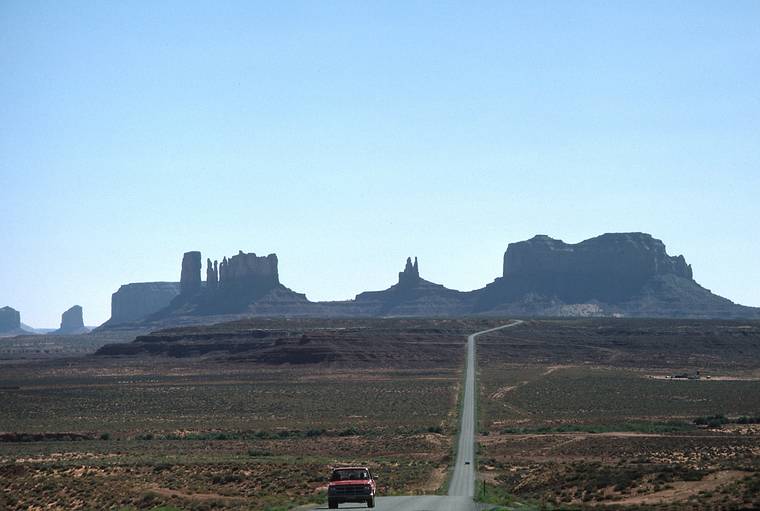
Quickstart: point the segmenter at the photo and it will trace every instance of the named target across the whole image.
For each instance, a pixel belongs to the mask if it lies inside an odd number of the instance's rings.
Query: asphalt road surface
[[[456,460],[447,495],[382,497],[376,499],[376,511],[475,511],[481,507],[473,501],[475,478],[475,449],[475,340],[477,336],[498,330],[518,325],[523,321],[516,320],[509,324],[468,335],[464,397],[461,417],[460,432]],[[366,505],[346,503],[339,506],[340,509],[366,509]],[[327,509],[326,505],[317,509]]]

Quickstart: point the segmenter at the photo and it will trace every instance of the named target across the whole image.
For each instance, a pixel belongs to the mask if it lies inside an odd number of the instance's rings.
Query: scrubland
[[[179,344],[192,351],[194,343],[218,344],[200,356],[189,352],[183,357],[143,355],[114,357],[94,355],[6,363],[0,376],[0,509],[151,509],[158,506],[173,506],[179,509],[278,509],[323,500],[331,465],[367,464],[376,472],[381,494],[434,493],[444,485],[451,454],[466,335],[473,322],[395,321],[339,322],[335,328],[320,320],[293,323],[263,320],[220,327],[180,329],[161,336],[162,342]],[[263,363],[257,358],[263,350],[276,358],[285,349],[295,363]],[[328,358],[312,364],[313,354],[329,354]],[[260,332],[248,338],[240,333],[252,329]],[[262,340],[262,329],[277,333]],[[236,335],[234,350],[228,342],[231,333]]]
[[[367,463],[376,473],[381,495],[431,493],[444,489],[455,439],[466,335],[506,322],[498,319],[442,320],[269,320],[261,319],[204,327],[186,327],[145,335],[129,346],[92,338],[49,346],[49,353],[31,350],[28,341],[7,345],[0,380],[0,509],[239,509],[284,509],[323,501],[330,466]],[[524,505],[560,509],[736,509],[760,507],[760,324],[746,321],[588,320],[528,320],[520,326],[482,336],[478,341],[479,499],[509,507]],[[107,344],[99,356],[92,353]]]
[[[483,337],[479,340],[479,394],[480,448],[481,498],[494,502],[532,501],[555,507],[581,508],[592,507],[631,509],[736,509],[760,506],[760,382],[760,327],[759,323],[649,320],[535,321]]]

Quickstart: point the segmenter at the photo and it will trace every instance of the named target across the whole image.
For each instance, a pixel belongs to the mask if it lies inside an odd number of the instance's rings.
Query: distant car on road
[[[470,463],[470,461],[465,461],[464,463],[465,465],[469,465]]]
[[[332,469],[328,490],[328,508],[333,509],[338,508],[339,504],[347,502],[356,503],[360,503],[365,502],[369,508],[375,507],[376,484],[371,474],[370,470],[366,467],[341,467]]]

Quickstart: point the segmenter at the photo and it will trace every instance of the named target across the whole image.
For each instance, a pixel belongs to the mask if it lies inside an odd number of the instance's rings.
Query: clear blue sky
[[[0,302],[21,310],[23,321],[34,326],[57,326],[62,312],[73,304],[83,305],[86,324],[97,325],[110,316],[110,296],[123,282],[177,280],[182,252],[198,249],[213,259],[243,251],[279,254],[281,282],[315,300],[352,298],[358,292],[392,285],[407,255],[418,255],[422,277],[463,291],[481,287],[499,275],[506,245],[543,232],[571,243],[606,232],[645,231],[665,241],[670,254],[684,254],[701,284],[740,303],[760,306],[760,1],[354,2],[94,2],[2,0],[0,8]]]

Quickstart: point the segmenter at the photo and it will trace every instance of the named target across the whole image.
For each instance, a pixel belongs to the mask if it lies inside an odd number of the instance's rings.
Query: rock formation
[[[504,257],[503,278],[509,283],[514,293],[533,292],[554,296],[568,303],[579,303],[593,299],[605,302],[617,302],[629,297],[639,290],[648,279],[656,275],[672,274],[687,279],[692,279],[692,271],[682,256],[674,257],[668,256],[663,242],[643,233],[624,233],[620,234],[607,234],[575,244],[567,244],[544,235],[539,235],[527,241],[509,244]]]
[[[478,296],[475,312],[498,311],[508,314],[535,315],[601,315],[699,317],[730,317],[737,314],[757,314],[748,308],[743,308],[711,293],[694,282],[691,268],[682,256],[668,256],[663,242],[646,233],[609,233],[575,244],[568,244],[541,234],[529,240],[510,244],[504,256],[503,276],[485,288],[474,292]]]
[[[279,279],[277,255],[273,254],[266,256],[258,256],[254,253],[241,252],[229,258],[224,257],[220,264],[207,258],[206,281],[205,287],[195,280],[196,275],[200,274],[200,252],[189,252],[184,255],[182,263],[182,292],[164,309],[149,317],[149,321],[166,323],[172,318],[182,318],[185,322],[192,321],[192,317],[220,315],[265,314],[278,314],[285,313],[302,315],[305,309],[313,310],[313,304],[302,294],[296,293],[280,284]]]
[[[207,259],[207,263],[206,278],[207,276],[206,285],[207,289],[212,290],[218,288],[218,265],[216,260],[212,265],[211,259]]]
[[[245,253],[241,251],[229,259],[223,258],[219,272],[219,286],[223,288],[233,286],[243,287],[248,286],[253,286],[261,288],[272,288],[279,284],[278,265],[277,255],[273,254],[259,257],[254,253]]]
[[[58,335],[65,334],[71,335],[85,333],[89,331],[84,325],[83,318],[83,311],[82,307],[78,305],[75,305],[62,314],[61,324],[59,329],[53,333]]]
[[[418,262],[416,256],[413,262],[410,256],[406,261],[405,268],[398,275],[398,283],[385,290],[364,292],[357,295],[354,301],[340,302],[334,302],[328,306],[329,313],[338,316],[347,311],[346,315],[369,316],[377,315],[386,316],[432,316],[459,315],[471,312],[472,298],[466,293],[446,288],[441,285],[420,278]]]
[[[411,257],[407,258],[405,269],[401,272],[399,272],[399,279],[398,284],[402,286],[412,286],[417,283],[420,279],[417,258],[415,257],[414,263],[411,262]]]
[[[220,321],[251,316],[315,316],[330,317],[373,316],[455,316],[472,315],[527,316],[602,316],[718,318],[760,318],[760,309],[741,306],[712,293],[694,281],[692,271],[683,256],[669,256],[662,241],[643,233],[612,233],[571,245],[544,235],[509,245],[504,255],[503,274],[484,288],[468,292],[459,292],[421,278],[417,259],[408,258],[397,283],[384,290],[358,293],[354,300],[315,303],[282,285],[279,280],[278,261],[276,254],[265,256],[241,252],[218,263],[207,258],[205,286],[200,280],[201,252],[188,252],[183,256],[181,291],[172,283],[135,284],[124,286],[112,298],[112,324],[127,320],[144,320],[148,327]],[[117,305],[117,299],[129,295],[129,286],[156,285],[175,286],[159,293],[151,290],[157,298],[148,305],[144,295],[130,301],[130,308]]]
[[[503,276],[526,274],[539,274],[547,272],[558,274],[579,273],[602,275],[611,274],[617,276],[639,276],[645,278],[652,275],[670,273],[686,278],[692,279],[692,268],[687,265],[683,256],[672,257],[667,255],[664,243],[648,234],[642,233],[622,233],[620,234],[606,234],[575,244],[568,244],[545,235],[538,235],[530,240],[510,244],[504,256]]]
[[[226,278],[226,272],[228,264],[228,261],[226,256],[225,255],[219,265],[218,274],[219,282],[220,282]]]
[[[8,306],[5,306],[0,309],[0,333],[15,333],[21,330],[20,312]]]
[[[106,325],[110,326],[140,321],[166,307],[180,293],[180,284],[176,282],[149,282],[145,283],[133,283],[122,285],[111,297],[111,318]]]
[[[180,294],[191,294],[197,292],[201,287],[201,270],[202,266],[201,261],[201,253],[197,251],[191,251],[184,254],[182,262],[180,284]]]
[[[74,305],[62,314],[62,318],[60,328],[62,330],[67,330],[80,329],[84,327],[83,316],[83,311],[82,307],[78,305]]]

